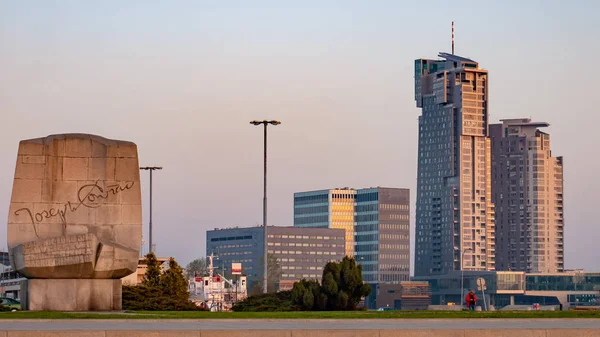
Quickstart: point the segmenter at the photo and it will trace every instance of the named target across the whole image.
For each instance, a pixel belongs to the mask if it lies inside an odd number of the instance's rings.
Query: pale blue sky
[[[413,60],[450,50],[450,23],[456,21],[456,54],[473,58],[490,71],[490,110],[493,122],[506,117],[527,117],[551,123],[552,153],[565,156],[566,220],[566,267],[600,270],[600,261],[596,258],[600,223],[597,213],[600,163],[598,153],[600,116],[595,98],[600,92],[595,59],[600,53],[599,2],[591,1],[294,1],[0,1],[0,158],[0,220],[7,218],[18,140],[66,132],[83,132],[137,142],[142,165],[162,165],[166,169],[156,174],[154,206],[155,238],[159,255],[177,257],[183,264],[205,253],[205,230],[214,227],[254,225],[262,221],[262,130],[247,124],[252,119],[279,119],[284,123],[270,131],[269,224],[292,225],[293,192],[323,188],[385,186],[411,188],[413,208],[415,199],[418,108],[414,104]],[[0,230],[0,242],[5,242],[6,230]],[[145,207],[144,220],[146,231],[148,211]]]

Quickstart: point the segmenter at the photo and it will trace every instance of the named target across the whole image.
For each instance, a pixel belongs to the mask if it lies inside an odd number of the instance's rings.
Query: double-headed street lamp
[[[464,256],[465,252],[469,251],[473,252],[471,248],[466,248],[462,251],[461,256],[460,264],[461,274],[461,297],[460,301],[461,305],[461,309],[462,311],[464,292],[464,268],[463,264]]]
[[[258,126],[262,124],[264,127],[264,186],[263,209],[263,229],[264,241],[263,245],[264,253],[263,260],[264,258],[263,292],[267,293],[268,270],[267,251],[267,187],[267,126],[270,124],[275,126],[281,124],[281,122],[276,120],[264,120],[262,121],[256,120],[249,122],[253,125]]]
[[[148,253],[152,253],[153,252],[152,241],[152,172],[155,170],[162,170],[162,167],[140,167],[140,170],[148,170],[150,173],[150,199],[149,197],[150,202],[149,203],[150,207],[149,228],[149,248]]]

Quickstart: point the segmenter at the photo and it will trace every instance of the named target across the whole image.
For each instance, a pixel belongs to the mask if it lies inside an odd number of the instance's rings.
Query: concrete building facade
[[[392,309],[399,310],[428,310],[428,308],[431,303],[431,290],[428,282],[410,281],[401,281],[403,282],[392,284],[381,284],[372,290],[377,292],[376,308]]]
[[[563,157],[552,157],[550,146],[550,135],[541,131],[540,128],[549,126],[548,122],[536,123],[527,118],[501,120],[502,124],[494,124],[489,127],[492,143],[492,200],[496,206],[496,270],[524,271],[530,273],[554,273],[564,271],[564,232]]]
[[[463,57],[440,52],[441,60],[419,59],[415,61],[415,105],[423,110],[419,119],[419,135],[415,258],[415,276],[444,274],[456,270],[486,271],[495,269],[495,247],[494,206],[491,200],[491,161],[490,140],[488,136],[488,72],[480,68],[477,62]]]
[[[345,229],[313,228],[281,227],[268,227],[268,254],[272,254],[277,260],[281,274],[279,284],[279,290],[291,290],[293,283],[302,279],[313,279],[320,282],[322,277],[323,268],[329,262],[342,260],[346,254],[345,243]]]

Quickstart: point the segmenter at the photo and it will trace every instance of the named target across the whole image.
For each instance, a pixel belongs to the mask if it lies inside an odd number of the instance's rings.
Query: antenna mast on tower
[[[455,43],[454,38],[454,21],[452,21],[452,53],[454,56],[454,47]]]

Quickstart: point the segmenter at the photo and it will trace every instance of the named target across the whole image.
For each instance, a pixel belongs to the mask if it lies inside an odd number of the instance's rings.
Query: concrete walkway
[[[171,320],[123,320],[119,319],[109,320],[83,320],[66,319],[62,320],[0,320],[0,337],[3,337],[1,331],[122,331],[128,330],[145,331],[180,331],[225,330],[229,331],[240,330],[373,330],[459,330],[522,329],[527,330],[574,329],[586,329],[597,330],[597,336],[600,336],[600,319],[382,319],[312,320],[300,319],[292,320],[270,319],[259,320],[229,319]]]

